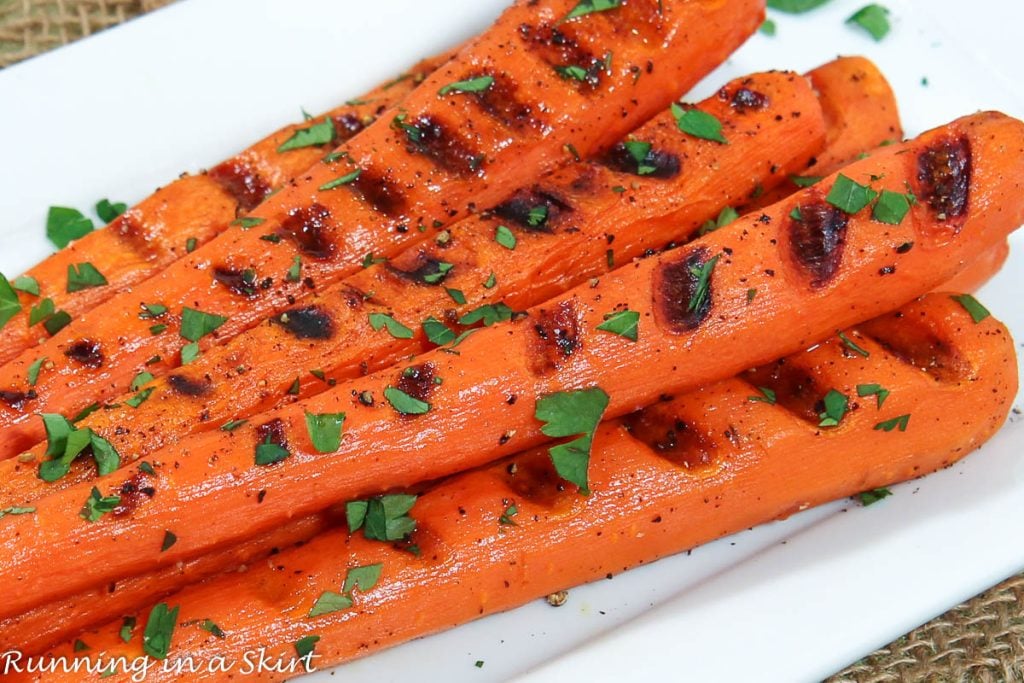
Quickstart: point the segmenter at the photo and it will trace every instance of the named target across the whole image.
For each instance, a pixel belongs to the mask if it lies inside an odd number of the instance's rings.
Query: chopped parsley
[[[677,103],[672,103],[670,110],[680,131],[697,138],[709,140],[724,144],[728,143],[722,132],[722,124],[716,117],[699,109],[685,109]]]
[[[414,337],[413,330],[394,319],[391,315],[377,312],[371,312],[368,316],[370,326],[375,332],[385,328],[391,336],[397,339],[410,339]]]
[[[48,211],[46,227],[46,233],[51,242],[59,249],[65,248],[69,243],[86,235],[94,230],[93,222],[76,209],[67,207],[51,206]]]
[[[29,317],[28,324],[30,327],[48,319],[54,315],[55,311],[55,305],[51,298],[46,298],[31,306],[29,313]]]
[[[188,365],[197,359],[200,355],[200,348],[198,342],[192,342],[183,346],[180,353],[181,361],[181,365]],[[154,326],[151,331],[157,327],[167,328],[164,324],[161,326]]]
[[[125,643],[130,642],[134,634],[134,630],[137,624],[137,620],[135,616],[125,616],[122,620],[122,624],[119,630],[119,638]]]
[[[503,303],[500,302],[496,304],[485,304],[464,314],[458,321],[460,325],[471,325],[481,321],[484,326],[489,326],[499,322],[511,320],[513,313],[512,309]]]
[[[871,383],[867,384],[858,384],[856,387],[857,396],[861,397],[876,396],[876,407],[880,410],[885,400],[890,394],[889,390],[876,383]]]
[[[186,253],[192,253],[198,247],[198,241],[196,237],[191,237],[186,240]]]
[[[431,316],[422,322],[423,331],[429,341],[438,346],[442,346],[455,340],[457,335],[441,321]]]
[[[249,421],[246,419],[233,419],[235,420],[230,420],[222,425],[219,429],[226,432],[231,432],[247,423]]]
[[[580,0],[574,8],[566,15],[562,21],[566,21],[574,18],[617,8],[622,5],[622,0]]]
[[[951,298],[959,303],[969,314],[976,325],[992,315],[976,298],[969,294],[963,294],[961,295],[952,295]]]
[[[199,628],[210,633],[215,637],[219,639],[225,639],[226,634],[221,627],[220,627],[210,619],[205,619],[199,623]]]
[[[155,659],[162,660],[166,658],[169,652],[173,633],[178,617],[179,607],[169,608],[166,603],[161,602],[154,606],[148,617],[143,636],[143,649],[147,654]]]
[[[826,4],[830,0],[768,0],[767,5],[770,8],[789,13],[804,13]]]
[[[444,86],[438,92],[438,96],[444,96],[450,93],[478,93],[486,90],[494,83],[494,77],[487,75],[454,82]]]
[[[423,281],[428,284],[437,284],[442,281],[453,268],[453,264],[445,262],[437,262],[437,272],[427,274],[422,277]]]
[[[870,353],[851,339],[843,332],[839,332],[838,336],[844,346],[859,355],[865,358],[869,358]]]
[[[400,541],[410,535],[416,528],[416,521],[408,514],[417,500],[417,496],[412,494],[393,494],[374,497],[366,500],[352,501],[346,504],[346,521],[350,534],[362,529],[366,539],[385,541]]]
[[[324,145],[330,143],[334,138],[335,134],[334,121],[328,117],[322,122],[309,127],[295,130],[290,138],[280,145],[277,149],[278,153],[307,147]]]
[[[143,320],[157,318],[163,316],[169,309],[164,305],[155,303],[151,304],[143,303],[141,305],[142,310],[139,314],[139,318]]]
[[[457,304],[462,305],[466,304],[466,299],[464,294],[461,290],[450,288],[446,288],[446,291],[450,298]]]
[[[301,638],[294,643],[294,648],[299,659],[309,659],[314,650],[316,643],[320,641],[321,637],[317,635],[309,635]],[[312,670],[307,661],[307,670]]]
[[[495,272],[491,271],[486,281],[481,285],[486,289],[490,289],[494,288],[497,284],[497,278]]]
[[[748,397],[748,400],[752,402],[763,402],[771,405],[775,405],[777,401],[777,396],[775,391],[767,387],[758,386],[757,389],[760,392],[761,396],[753,395]]]
[[[397,388],[388,386],[384,390],[384,395],[386,399],[397,412],[404,415],[416,415],[428,413],[430,409],[430,404],[411,396],[405,392]]]
[[[133,408],[137,408],[148,399],[155,390],[155,387],[149,387],[139,392],[124,401],[126,404]]]
[[[6,325],[8,321],[21,311],[21,305],[16,293],[8,280],[0,274],[0,328]]]
[[[180,336],[192,342],[197,342],[203,337],[213,332],[226,322],[228,318],[220,315],[210,314],[184,306],[181,319]]]
[[[44,356],[34,361],[29,367],[27,371],[27,381],[29,386],[33,387],[37,384],[40,372],[43,365],[47,358]]]
[[[271,441],[270,435],[268,435],[263,442],[257,443],[255,451],[255,465],[264,466],[274,464],[282,461],[290,455],[287,449],[280,445]]]
[[[869,33],[875,41],[881,41],[889,32],[891,27],[888,17],[889,13],[888,9],[878,4],[872,3],[860,9],[847,19],[848,24],[859,26]]]
[[[166,529],[161,546],[161,552],[165,552],[174,545],[177,541],[177,536],[172,532]]]
[[[882,190],[872,210],[872,218],[877,221],[892,225],[899,225],[910,209],[911,203],[907,195],[887,190]]]
[[[700,265],[691,266],[690,273],[698,280],[689,301],[687,310],[690,312],[697,310],[705,303],[710,291],[710,278],[721,255],[717,253],[714,257]]]
[[[337,451],[341,442],[342,428],[345,418],[345,413],[333,413],[313,414],[306,411],[305,418],[307,430],[312,444],[319,453],[329,453]]]
[[[529,209],[526,220],[528,226],[533,227],[538,227],[545,223],[549,216],[549,208],[545,205],[538,205]]]
[[[111,202],[109,199],[105,198],[97,202],[95,206],[96,213],[104,223],[110,223],[127,210],[127,205],[122,202]]]
[[[313,618],[324,615],[347,609],[352,607],[353,602],[350,596],[332,591],[324,591],[317,599],[307,615],[307,618]]]
[[[824,411],[819,414],[820,421],[819,427],[834,427],[838,426],[848,410],[848,397],[835,389],[830,389],[823,399]]]
[[[723,208],[715,219],[710,219],[704,223],[698,231],[698,235],[702,236],[721,228],[733,222],[739,218],[738,212],[732,206],[727,206]]]
[[[244,229],[249,229],[260,225],[265,222],[266,219],[260,217],[250,216],[243,217],[240,217],[232,221],[231,225],[239,226]]]
[[[40,296],[40,289],[38,281],[33,277],[26,275],[22,275],[11,281],[11,286],[16,290],[35,296]]]
[[[555,438],[577,436],[573,440],[549,448],[549,453],[556,470],[562,478],[578,486],[582,494],[589,491],[587,474],[593,437],[610,399],[603,389],[596,386],[589,389],[548,394],[537,399],[534,417],[545,424],[540,428],[544,435]]]
[[[381,563],[374,564],[350,568],[347,572],[342,589],[343,593],[350,594],[357,589],[361,592],[366,592],[374,588],[378,582],[382,572],[383,564]]]
[[[809,187],[819,182],[823,179],[823,176],[806,176],[790,175],[789,178],[794,185],[800,188],[804,188]]]
[[[114,510],[121,502],[120,496],[115,495],[109,496],[103,496],[97,487],[93,487],[89,497],[86,501],[80,514],[82,518],[89,522],[96,522],[104,515]]]
[[[604,319],[605,321],[596,327],[596,329],[612,333],[626,338],[635,342],[638,338],[638,324],[640,316],[639,312],[626,309],[605,314]]]
[[[649,157],[652,147],[651,143],[640,141],[631,140],[623,142],[623,146],[638,166],[636,171],[638,175],[646,175],[656,172],[657,168],[649,163]]]
[[[286,281],[291,282],[299,282],[301,279],[301,270],[302,266],[301,257],[295,254],[291,265],[286,273]]]
[[[72,462],[88,448],[96,464],[98,474],[102,476],[112,473],[120,466],[120,456],[109,442],[88,428],[76,428],[72,422],[60,415],[45,413],[41,415],[47,440],[45,455],[48,459],[39,464],[38,477],[47,482],[54,482],[69,473]]]
[[[517,238],[507,226],[503,225],[498,225],[495,231],[495,241],[500,245],[510,250],[514,250],[517,244]]]
[[[873,429],[888,432],[898,428],[899,432],[906,432],[911,414],[904,414],[894,418],[877,423]]]
[[[881,487],[857,494],[856,499],[865,507],[866,507],[878,502],[883,499],[892,495],[892,492],[887,488]]]
[[[69,264],[67,270],[67,282],[66,289],[67,293],[72,293],[86,289],[96,287],[107,285],[108,281],[90,262],[78,264]]]
[[[137,374],[133,379],[130,385],[130,391],[137,391],[155,378],[149,371],[144,371]]]
[[[388,261],[387,257],[375,257],[372,251],[367,253],[364,257],[362,261],[362,268],[368,268],[376,264]]]
[[[774,21],[770,19],[765,19],[758,29],[760,33],[772,37],[776,35],[777,31],[777,27]]]
[[[0,508],[0,518],[9,515],[13,516],[18,515],[30,514],[36,511],[36,507],[16,506],[11,506],[4,508]]]
[[[559,65],[554,67],[555,72],[564,79],[569,80],[577,80],[585,83],[588,79],[588,74],[587,70],[580,66],[576,65]]]
[[[43,321],[43,326],[49,335],[54,336],[62,329],[72,322],[72,318],[70,314],[62,310],[58,310],[54,314]]]
[[[506,507],[503,513],[498,518],[499,525],[504,526],[516,526],[517,524],[513,519],[518,513],[518,508],[514,503],[510,503]]]
[[[362,174],[362,169],[357,169],[326,183],[317,188],[321,191],[327,191],[353,182]]]
[[[867,206],[877,197],[878,193],[867,186],[859,184],[843,174],[839,174],[836,179],[826,198],[827,202],[848,214],[855,214]]]

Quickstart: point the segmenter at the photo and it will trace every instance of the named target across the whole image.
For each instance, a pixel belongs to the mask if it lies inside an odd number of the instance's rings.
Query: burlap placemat
[[[1024,681],[1024,610],[1020,604],[1024,593],[1024,574],[1016,576],[929,622],[828,679],[828,683],[883,683],[910,681],[981,683],[1013,681]],[[0,68],[120,23],[140,14],[170,3],[175,0],[0,0]]]

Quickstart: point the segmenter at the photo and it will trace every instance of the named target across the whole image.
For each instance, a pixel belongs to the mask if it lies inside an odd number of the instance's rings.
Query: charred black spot
[[[506,127],[518,130],[531,127],[540,127],[540,123],[533,115],[533,109],[531,104],[518,99],[516,85],[511,79],[498,75],[487,89],[474,94],[482,110]],[[477,74],[466,77],[471,78],[481,75]]]
[[[235,294],[241,296],[248,298],[255,298],[258,294],[255,271],[251,270],[241,270],[220,266],[215,266],[212,272],[213,279]]]
[[[168,377],[168,382],[172,389],[179,394],[192,397],[198,397],[203,395],[209,391],[210,387],[209,383],[205,381],[194,380],[182,375],[173,374]]]
[[[537,315],[534,325],[536,340],[531,361],[534,371],[538,374],[544,374],[562,367],[566,360],[580,348],[580,334],[578,317],[575,306],[572,300],[558,302],[553,308],[541,309]]]
[[[751,395],[757,395],[756,387],[763,387],[774,391],[776,404],[783,407],[816,425],[820,420],[819,414],[824,408],[818,406],[824,391],[807,370],[784,359],[746,371],[741,377],[752,385]]]
[[[329,312],[317,306],[308,306],[306,307],[288,310],[271,320],[280,325],[298,339],[330,339],[334,334],[334,325],[333,320]]]
[[[363,303],[372,296],[350,285],[342,285],[342,289],[340,295],[350,309],[358,310],[363,307]]]
[[[533,451],[519,457],[505,469],[507,483],[519,499],[528,500],[535,504],[551,508],[570,496],[579,496],[575,490],[569,491],[564,480],[559,476],[546,453]]]
[[[917,175],[922,196],[941,221],[961,217],[966,213],[969,198],[972,167],[970,142],[965,136],[954,139],[947,139],[928,148],[918,156]]]
[[[448,265],[441,266],[444,262],[421,250],[416,252],[414,257],[388,262],[386,266],[388,271],[404,279],[423,285],[436,286],[443,282],[449,271]]]
[[[709,260],[709,252],[705,247],[701,247],[691,251],[683,258],[661,264],[655,278],[655,310],[660,320],[671,330],[677,333],[696,329],[710,315],[712,304],[712,284],[708,278],[706,294],[702,297],[697,297],[700,280],[699,274],[702,268]],[[697,302],[691,308],[691,301]]]
[[[333,143],[336,146],[352,137],[363,130],[365,126],[364,120],[349,111],[333,118],[335,133]]]
[[[406,207],[405,195],[397,184],[389,177],[390,173],[382,175],[370,169],[364,169],[355,180],[347,185],[349,189],[360,197],[377,211],[388,216],[399,216],[405,211]]]
[[[673,413],[669,407],[656,406],[633,414],[626,419],[625,425],[633,437],[645,444],[661,457],[678,466],[688,469],[706,467],[714,462],[717,445],[712,439]]]
[[[811,287],[821,287],[827,284],[837,273],[841,263],[848,221],[848,214],[824,201],[818,200],[799,205],[800,218],[789,217],[789,239],[791,252],[796,261],[811,277]]]
[[[407,150],[411,153],[421,154],[429,158],[438,166],[445,170],[458,175],[468,175],[476,173],[483,161],[483,156],[469,147],[436,118],[428,115],[422,115],[415,118],[399,121],[396,126],[404,132],[407,142]]]
[[[565,78],[579,85],[594,87],[599,84],[601,73],[607,68],[604,60],[597,57],[562,30],[549,25],[535,26],[523,23],[518,30],[528,49],[539,55],[541,59],[550,65]],[[574,67],[584,70],[582,79],[568,75],[565,70]]]
[[[85,339],[74,342],[64,352],[65,356],[89,368],[98,368],[103,365],[104,359],[100,343]]]
[[[424,402],[428,400],[435,386],[435,366],[430,363],[424,363],[419,365],[407,367],[401,374],[397,388],[412,397]]]
[[[552,232],[552,226],[556,224],[562,215],[571,213],[573,209],[569,203],[553,191],[536,186],[529,189],[519,189],[507,200],[498,205],[490,212],[499,217],[512,222],[527,230],[545,232]]]
[[[140,504],[152,498],[155,494],[155,488],[149,484],[149,476],[142,472],[136,472],[132,477],[123,483],[116,493],[120,499],[119,504],[111,511],[114,516],[122,516],[134,512]]]
[[[258,173],[243,162],[237,159],[231,159],[216,166],[208,172],[209,177],[215,181],[235,199],[240,212],[248,212],[263,201],[269,194],[272,188]]]
[[[761,93],[745,87],[740,87],[730,94],[727,89],[723,88],[720,92],[720,98],[729,100],[730,106],[740,112],[744,112],[751,109],[766,109],[769,105],[769,100],[767,96]]]
[[[256,427],[257,438],[260,443],[274,443],[288,451],[288,442],[286,436],[284,422],[279,418],[275,418]]]
[[[332,256],[335,250],[335,246],[329,237],[334,227],[330,221],[331,213],[326,207],[317,202],[307,207],[293,209],[281,223],[278,234],[291,240],[305,254],[318,259],[326,259]]]
[[[23,409],[27,401],[31,398],[29,394],[21,391],[4,390],[0,392],[0,401],[6,404],[13,409],[19,411]]]
[[[605,158],[605,164],[614,170],[653,178],[666,179],[674,177],[680,172],[681,165],[679,157],[673,153],[656,149],[652,147],[645,151],[641,149],[642,155],[633,151],[639,148],[622,143],[618,143],[610,149]]]

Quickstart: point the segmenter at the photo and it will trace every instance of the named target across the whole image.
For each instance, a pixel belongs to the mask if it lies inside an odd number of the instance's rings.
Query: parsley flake
[[[839,332],[838,336],[844,346],[859,355],[865,358],[869,358],[870,353],[851,339],[843,332]]]
[[[444,86],[438,92],[438,96],[444,96],[450,93],[478,93],[486,90],[494,83],[494,77],[487,75],[454,82]]]
[[[867,186],[859,184],[843,174],[839,174],[836,179],[826,198],[827,202],[848,214],[855,214],[867,206],[877,197],[878,193]]]
[[[48,358],[44,356],[34,361],[29,367],[27,371],[27,381],[30,387],[36,386],[41,369],[44,363]]]
[[[107,285],[108,281],[90,262],[78,264],[69,264],[67,270],[67,282],[66,289],[67,293],[72,293],[86,289]]]
[[[342,589],[343,593],[351,595],[352,592],[357,589],[361,592],[366,592],[374,588],[378,582],[382,572],[383,563],[376,563],[374,564],[348,568]]]
[[[910,209],[911,203],[906,194],[894,192],[887,190],[882,190],[872,210],[872,218],[877,221],[892,225],[899,225]]]
[[[401,414],[406,415],[416,415],[428,413],[430,409],[430,404],[411,396],[405,392],[397,388],[388,386],[384,390],[384,396],[394,409]]]
[[[856,387],[857,396],[861,397],[876,396],[876,407],[880,410],[885,400],[890,394],[889,390],[876,383],[871,383],[867,384],[858,384]]]
[[[691,312],[699,309],[705,302],[710,292],[710,278],[721,255],[717,254],[712,258],[700,265],[691,266],[690,272],[697,280],[696,285],[688,303],[688,311]]]
[[[767,5],[770,8],[789,13],[804,13],[826,4],[830,0],[768,0]]]
[[[370,326],[375,331],[379,331],[385,327],[389,334],[396,339],[410,339],[414,337],[414,331],[397,321],[390,315],[377,312],[372,312],[368,316]]]
[[[710,219],[704,223],[698,231],[698,235],[702,236],[709,233],[726,226],[738,219],[740,214],[731,206],[727,206],[723,208],[715,219]]]
[[[906,432],[911,414],[904,414],[891,419],[882,421],[874,425],[874,430],[879,430],[889,432],[897,428],[901,432]]]
[[[149,615],[143,636],[143,650],[149,655],[155,659],[161,660],[166,659],[170,648],[173,632],[177,622],[179,607],[169,608],[167,604],[162,602],[155,605]]]
[[[120,496],[115,495],[111,496],[103,496],[97,487],[93,487],[89,497],[86,501],[80,514],[82,518],[89,522],[97,522],[103,515],[112,511],[120,504],[121,500]]]
[[[307,618],[313,618],[324,615],[347,609],[352,607],[353,602],[350,596],[332,591],[324,591],[317,599],[307,615]]]
[[[333,413],[313,414],[306,411],[305,416],[307,431],[313,446],[319,453],[331,453],[337,451],[341,442],[342,428],[345,418],[345,413]]]
[[[99,201],[95,206],[96,213],[104,223],[110,223],[127,210],[127,205],[122,202],[116,202],[112,203],[109,199],[105,198]]]
[[[961,295],[952,295],[951,298],[959,303],[969,314],[976,325],[992,315],[976,298],[969,294],[963,294]]]
[[[859,26],[869,33],[875,41],[881,41],[889,32],[891,27],[888,17],[889,13],[888,9],[878,4],[872,3],[860,9],[847,19],[846,23],[849,24]]]
[[[620,7],[623,0],[580,0],[576,6],[566,15],[562,21],[568,20],[598,12],[606,11]]]
[[[35,296],[40,296],[40,287],[38,281],[34,278],[27,275],[21,275],[13,280],[10,284],[16,290]]]
[[[327,191],[353,182],[362,174],[362,169],[357,169],[353,171],[333,180],[323,184],[317,188],[321,191]]]
[[[271,436],[268,434],[264,441],[257,444],[255,451],[255,464],[262,466],[271,465],[283,461],[290,455],[287,449],[280,445],[271,441]]]
[[[46,227],[46,233],[51,242],[59,249],[65,248],[69,243],[82,237],[94,230],[93,222],[76,209],[67,207],[51,206],[48,211]]]
[[[514,250],[517,244],[517,238],[507,226],[503,225],[498,225],[495,231],[495,241],[500,245],[510,250]]]
[[[335,131],[333,119],[327,117],[323,122],[304,128],[295,130],[289,139],[276,148],[278,153],[307,147],[324,145],[329,143],[334,139]]]
[[[181,319],[180,336],[192,342],[197,342],[203,337],[215,331],[229,319],[221,315],[210,314],[184,306]]]
[[[748,397],[748,401],[753,402],[763,402],[771,405],[775,405],[777,401],[777,396],[775,391],[767,387],[758,386],[757,389],[761,395],[759,396],[753,395]]]
[[[824,411],[819,414],[820,421],[819,427],[836,427],[846,414],[848,407],[848,397],[835,389],[830,389],[823,399],[824,407]]]
[[[888,488],[882,487],[857,494],[856,499],[865,507],[866,507],[878,502],[883,499],[892,495],[892,493]]]
[[[304,659],[308,660],[305,664],[307,671],[313,671],[309,660],[314,650],[316,643],[320,641],[321,637],[317,635],[309,635],[301,638],[294,643],[294,648],[299,659]]]
[[[10,282],[0,274],[0,328],[4,327],[8,321],[21,311],[21,304]]]
[[[536,403],[535,418],[544,423],[541,430],[544,435],[555,438],[577,436],[573,440],[549,448],[549,453],[558,475],[577,486],[583,494],[589,492],[587,474],[593,437],[609,402],[608,394],[598,386],[589,389],[566,392],[558,392],[539,397]]]
[[[422,328],[429,342],[438,346],[442,346],[451,342],[456,338],[456,334],[442,322],[431,316],[422,322]]]
[[[723,144],[728,144],[722,133],[722,124],[716,117],[699,109],[685,109],[677,103],[673,103],[670,108],[679,130],[694,137],[713,141]]]
[[[177,536],[172,532],[166,529],[164,535],[161,545],[161,552],[165,552],[174,545],[177,541]]]
[[[596,327],[596,329],[612,333],[626,338],[635,342],[638,338],[638,324],[640,316],[639,312],[626,309],[624,310],[605,314],[604,319],[605,321]]]

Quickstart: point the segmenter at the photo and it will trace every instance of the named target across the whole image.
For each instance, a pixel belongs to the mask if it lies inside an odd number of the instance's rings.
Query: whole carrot
[[[373,123],[251,212],[245,223],[225,233],[146,281],[68,326],[55,337],[0,368],[0,456],[16,454],[43,438],[41,425],[30,417],[37,413],[60,413],[69,418],[126,390],[138,372],[161,373],[289,307],[299,298],[315,298],[323,288],[358,269],[366,259],[394,255],[402,248],[436,235],[439,228],[500,199],[506,190],[566,162],[572,151],[585,156],[609,145],[660,110],[719,63],[755,29],[763,13],[763,0],[740,0],[726,3],[703,0],[643,0],[600,7],[571,0],[519,0],[484,34],[469,43],[409,95],[395,114]],[[47,367],[30,391],[23,390],[30,368],[44,356]]]
[[[36,287],[16,292],[22,310],[0,326],[0,364],[12,360],[23,351],[42,342],[60,329],[63,321],[71,321],[129,287],[139,283],[227,229],[273,191],[318,161],[329,148],[349,138],[402,100],[421,81],[451,56],[447,53],[415,64],[407,73],[305,123],[288,125],[207,171],[194,175],[183,175],[113,220],[107,229],[88,233],[24,273]],[[88,263],[101,273],[106,283],[68,291],[67,282],[68,267]]]
[[[0,526],[0,581],[12,588],[0,611],[6,617],[110,579],[135,575],[265,531],[286,519],[328,507],[335,502],[450,474],[540,443],[546,434],[581,434],[582,441],[565,450],[563,466],[577,484],[585,485],[586,427],[599,417],[624,415],[666,393],[690,389],[807,346],[848,325],[890,310],[950,279],[970,255],[999,243],[1024,220],[1021,186],[1024,175],[1024,123],[990,111],[962,118],[903,144],[889,146],[761,213],[750,214],[677,250],[630,264],[515,318],[469,335],[454,354],[439,350],[422,355],[412,364],[341,384],[316,397],[265,415],[234,431],[204,432],[154,454],[151,476],[114,474],[37,500],[33,514],[6,517]],[[548,394],[596,386],[605,388],[567,406],[568,423],[549,415],[543,425],[534,415]],[[162,531],[170,528],[180,540],[171,548],[160,552]]]
[[[94,430],[128,458],[138,459],[190,433],[219,428],[284,403],[323,392],[334,382],[355,377],[436,345],[450,346],[463,328],[458,322],[479,311],[523,310],[664,244],[689,240],[708,220],[714,226],[722,208],[742,201],[758,188],[773,187],[820,152],[825,133],[819,105],[806,79],[778,72],[735,79],[695,109],[720,121],[731,144],[693,137],[680,131],[671,112],[663,112],[599,158],[571,165],[511,192],[501,204],[451,227],[440,242],[412,248],[387,262],[375,264],[324,290],[315,305],[299,305],[217,347],[183,369],[145,384],[78,424]],[[90,477],[96,469],[82,460],[70,475],[49,483],[36,476],[47,446],[40,444],[21,457],[0,462],[0,506],[20,504]],[[545,220],[531,227],[530,211],[546,211]],[[571,212],[562,218],[555,215],[571,204]],[[563,218],[559,230],[547,226]],[[629,151],[640,148],[639,162]]]
[[[408,513],[417,525],[405,546],[368,539],[366,532],[328,531],[302,547],[276,555],[273,562],[184,589],[162,601],[177,614],[165,667],[154,664],[147,681],[172,681],[175,661],[196,665],[188,680],[223,681],[242,670],[245,653],[259,651],[270,661],[295,666],[282,674],[253,672],[252,680],[283,680],[305,671],[300,655],[318,670],[642,564],[816,505],[922,475],[955,462],[985,442],[1003,422],[1018,387],[1013,343],[1005,327],[990,317],[975,324],[969,312],[945,293],[912,302],[897,313],[845,331],[867,354],[853,353],[839,336],[743,377],[728,379],[601,425],[596,431],[590,467],[591,494],[585,497],[564,486],[543,448],[525,452],[480,470],[456,475],[419,496]],[[48,653],[51,657],[148,658],[141,636],[121,639],[122,620],[77,636],[90,650],[82,656],[68,643]],[[835,425],[807,407],[833,393],[848,399]],[[207,664],[214,656],[236,665],[230,672],[210,672]],[[149,606],[132,614],[141,625],[155,610]],[[52,675],[11,680],[65,681],[72,677]]]

